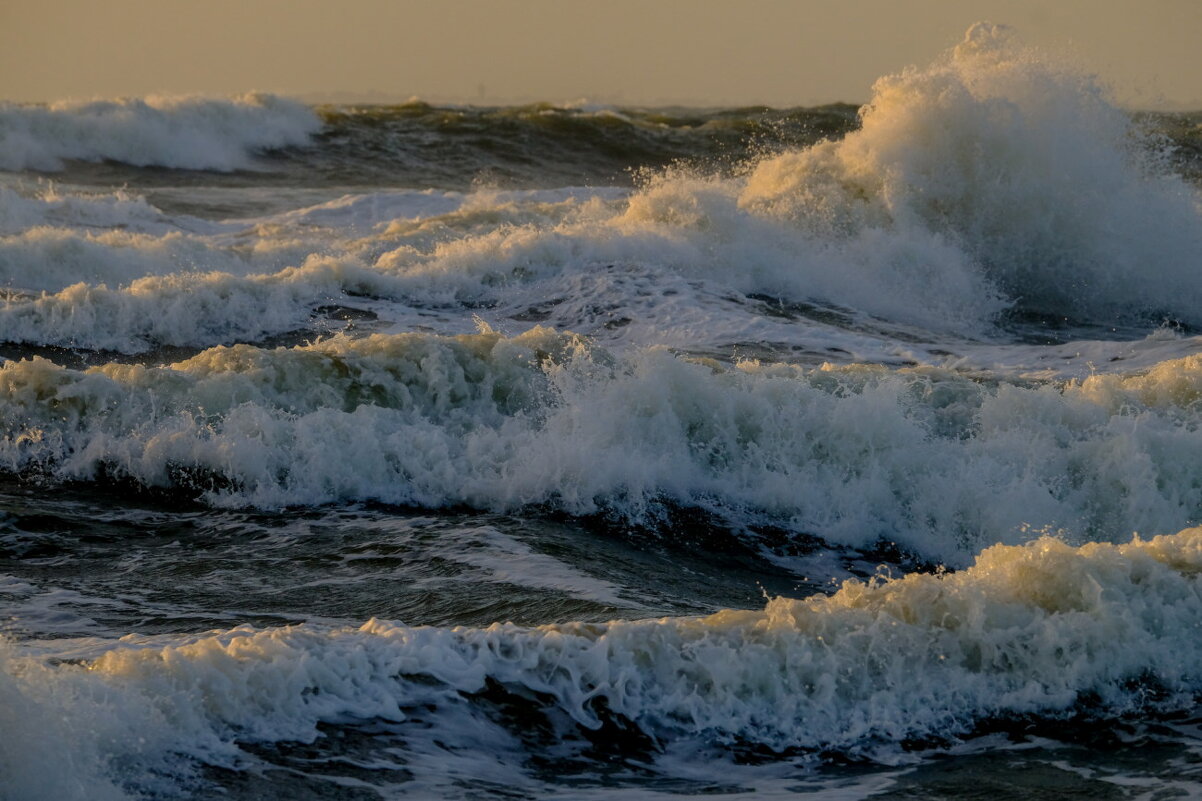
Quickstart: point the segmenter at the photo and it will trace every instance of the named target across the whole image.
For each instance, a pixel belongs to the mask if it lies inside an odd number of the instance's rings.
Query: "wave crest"
[[[616,357],[573,335],[537,328],[511,339],[492,332],[451,338],[417,334],[334,338],[298,348],[220,347],[167,367],[109,364],[78,372],[37,359],[0,366],[0,465],[12,474],[76,481],[120,480],[201,495],[214,505],[270,508],[362,500],[434,507],[462,505],[497,511],[539,506],[579,516],[603,514],[652,528],[667,524],[676,508],[700,510],[736,526],[767,524],[857,548],[892,540],[928,558],[958,565],[985,543],[1026,541],[1038,530],[1060,531],[1072,541],[1120,539],[1136,529],[1159,534],[1202,519],[1202,495],[1195,481],[1202,444],[1196,400],[1200,369],[1196,357],[1161,364],[1146,375],[1101,376],[1060,386],[988,385],[955,373],[927,368],[892,370],[861,365],[815,369],[747,361],[731,367],[683,358],[657,348]]]
[[[57,171],[66,160],[95,161],[116,161],[136,166],[156,166],[202,170],[230,171],[252,167],[255,151],[306,144],[322,125],[316,113],[301,103],[267,94],[254,93],[228,99],[161,96],[85,102],[60,102],[45,106],[0,104],[0,169]]]
[[[511,688],[524,705],[521,726],[540,715],[565,715],[584,731],[617,717],[656,739],[750,746],[754,749],[828,751],[859,758],[894,760],[905,741],[955,741],[987,721],[1031,717],[1054,719],[1080,714],[1098,718],[1192,709],[1202,688],[1201,649],[1190,633],[1202,622],[1202,528],[1116,545],[1092,543],[1076,549],[1049,537],[1020,547],[992,546],[963,572],[844,584],[833,596],[770,600],[762,610],[723,610],[711,616],[546,625],[436,628],[373,620],[358,628],[304,625],[262,630],[245,627],[193,637],[131,637],[91,643],[86,664],[44,664],[55,644],[39,642],[29,655],[18,645],[0,643],[0,721],[25,735],[0,752],[0,765],[17,788],[91,793],[119,798],[119,769],[135,763],[134,783],[177,780],[190,766],[177,755],[216,765],[237,764],[244,743],[316,740],[321,722],[389,721],[415,750],[447,748],[467,732],[500,726],[476,701],[490,684]],[[58,782],[65,764],[75,782]]]
[[[1096,80],[1021,46],[1005,27],[979,23],[970,29],[963,43],[927,69],[910,69],[877,81],[871,102],[860,110],[862,127],[841,139],[765,160],[750,174],[739,202],[745,209],[789,220],[825,237],[851,237],[866,229],[929,232],[963,251],[963,258],[1024,311],[1111,319],[1132,311],[1177,314],[1194,321],[1202,293],[1198,256],[1202,249],[1202,225],[1197,194],[1182,181],[1163,170],[1155,143],[1142,140],[1127,114],[1112,105]]]

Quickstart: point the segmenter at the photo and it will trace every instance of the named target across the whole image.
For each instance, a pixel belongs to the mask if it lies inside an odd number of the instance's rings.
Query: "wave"
[[[127,232],[119,229],[99,232],[80,232],[58,227],[40,226],[0,239],[0,280],[10,291],[21,292],[57,291],[76,284],[105,285],[125,285],[145,276],[161,276],[194,270],[194,265],[204,265],[236,273],[246,273],[249,260],[236,251],[212,246],[202,239],[177,231],[160,236]]]
[[[601,336],[612,330],[591,310],[602,302],[615,319],[646,321],[666,317],[705,316],[707,309],[680,310],[680,294],[727,296],[733,291],[805,299],[831,299],[868,313],[940,331],[979,333],[1003,305],[985,283],[953,262],[957,253],[928,236],[883,242],[877,231],[854,243],[825,243],[738,210],[733,195],[709,179],[676,177],[633,196],[622,190],[565,189],[553,191],[448,193],[376,193],[353,196],[256,220],[215,224],[200,234],[191,219],[168,218],[182,227],[155,234],[40,225],[0,239],[0,278],[14,293],[0,309],[0,336],[12,342],[137,353],[165,344],[204,347],[307,326],[312,308],[332,302],[354,305],[365,295],[428,308],[495,308],[498,315],[522,317],[532,305],[552,305],[559,326],[589,325],[588,333]],[[199,303],[187,310],[179,304],[189,286],[203,298],[218,292],[228,303]],[[750,340],[751,312],[735,328],[734,342]],[[918,262],[935,256],[949,262],[940,274]],[[589,282],[606,298],[586,297]],[[676,207],[688,204],[691,218]]]
[[[65,161],[114,161],[136,166],[156,166],[197,170],[229,171],[254,167],[254,154],[262,150],[305,145],[321,126],[318,116],[304,104],[267,94],[249,94],[229,99],[156,96],[92,102],[60,102],[45,106],[0,104],[0,169],[54,171],[63,169]]]
[[[527,188],[619,182],[629,185],[631,168],[657,168],[679,161],[728,165],[764,148],[802,145],[845,132],[855,124],[855,106],[843,105],[779,110],[762,107],[734,109],[619,109],[541,104],[502,108],[442,107],[416,102],[394,105],[312,107],[272,95],[257,93],[228,98],[154,96],[90,102],[67,101],[46,105],[0,104],[0,169],[89,173],[79,162],[111,162],[114,167],[162,167],[223,172],[246,169],[290,175],[311,184],[428,187],[465,191],[481,182]],[[149,177],[135,170],[126,176],[136,183]]]
[[[333,338],[294,348],[218,347],[165,368],[116,363],[74,371],[37,358],[0,366],[1,464],[9,474],[53,481],[119,481],[199,496],[218,506],[274,508],[365,500],[432,508],[459,506],[501,511],[544,507],[577,516],[606,515],[636,526],[670,526],[676,508],[712,514],[735,529],[766,525],[860,549],[891,541],[928,559],[957,565],[988,542],[1023,542],[1041,531],[1058,531],[1072,541],[1121,539],[1134,530],[1163,534],[1202,519],[1202,496],[1196,482],[1202,443],[1197,411],[1202,363],[1197,356],[1163,363],[1142,374],[1097,376],[1056,386],[982,382],[937,368],[890,369],[857,365],[812,369],[751,361],[729,366],[651,349],[615,356],[576,336],[539,328],[509,339],[493,332],[456,337],[413,334]]]
[[[427,275],[465,298],[480,299],[479,279],[546,275],[569,266],[621,263],[662,265],[689,276],[719,281],[742,292],[839,304],[900,322],[980,337],[1009,312],[1106,322],[1175,319],[1197,326],[1202,305],[1202,212],[1197,191],[1167,169],[1158,140],[1144,138],[1128,116],[1110,104],[1094,79],[1042,59],[996,26],[976,26],[960,46],[932,66],[881,79],[861,114],[861,127],[843,137],[756,161],[735,177],[675,169],[653,176],[622,206],[584,209],[556,224],[525,224],[441,241],[432,252],[415,252],[409,243],[380,257],[382,267]]]
[[[119,289],[76,283],[53,294],[7,300],[0,308],[0,341],[92,351],[111,351],[128,355],[143,354],[165,347],[207,348],[214,343],[259,342],[272,336],[302,330],[312,337],[313,309],[341,296],[346,284],[356,284],[348,271],[337,271],[348,278],[340,282],[333,270],[286,270],[283,274],[238,276],[223,272],[174,274],[142,277]],[[305,279],[288,280],[302,271]]]
[[[87,215],[30,208],[31,199],[0,196],[0,221],[31,225],[0,240],[0,275],[13,290],[60,293],[83,279],[91,286],[3,310],[8,337],[31,343],[141,350],[160,344],[212,345],[260,335],[283,325],[279,292],[291,295],[293,325],[305,326],[304,303],[327,304],[330,285],[281,287],[306,280],[314,260],[369,279],[379,296],[411,305],[504,309],[540,293],[554,299],[601,271],[630,270],[793,304],[817,302],[918,329],[924,337],[997,338],[1012,319],[1036,318],[1114,326],[1159,324],[1166,319],[1198,327],[1202,305],[1202,215],[1197,192],[1171,171],[1158,141],[1111,104],[1094,79],[1042,59],[997,27],[976,26],[964,44],[931,65],[879,80],[855,130],[801,149],[764,156],[727,171],[674,168],[646,176],[637,189],[446,192],[368,192],[265,217],[203,226],[179,215],[162,222],[181,229],[155,228],[146,210],[124,205],[94,214],[131,215],[133,231],[97,233],[79,229]],[[183,276],[130,289],[136,280],[173,273],[229,273],[226,289],[239,318],[259,312],[271,326],[243,330],[216,304],[198,310],[184,332],[151,332],[141,317],[173,307],[178,287],[192,282],[212,289],[213,279]],[[615,279],[604,289],[616,320],[655,316],[668,304],[666,292],[648,301],[646,285],[625,294]],[[366,126],[435,114],[429,107],[360,113]],[[564,308],[553,321],[604,338],[606,321],[584,329],[589,314]],[[559,112],[527,109],[513,115],[541,119]],[[80,303],[77,323],[64,325],[73,303]]]
[[[543,219],[505,215],[488,227],[460,210],[415,226],[401,220],[389,230],[398,245],[377,258],[377,267],[428,284],[430,300],[480,302],[496,297],[496,286],[612,264],[652,265],[748,292],[795,301],[819,300],[930,330],[985,337],[1010,315],[1040,315],[1106,323],[1175,320],[1197,326],[1202,305],[1202,218],[1197,191],[1169,170],[1159,140],[1145,137],[1129,116],[1111,105],[1096,80],[1041,58],[998,27],[977,26],[962,45],[931,66],[880,80],[861,116],[861,127],[837,139],[752,162],[741,176],[676,169],[653,175],[624,202],[582,202]]]
[[[182,221],[173,220],[149,203],[142,196],[123,190],[105,193],[83,193],[65,192],[54,186],[42,187],[34,193],[22,193],[0,185],[0,236],[15,235],[36,227],[68,227],[90,229],[116,228],[139,233],[164,233],[180,230]],[[208,228],[202,221],[193,219],[186,222],[192,227]]]
[[[1192,710],[1202,686],[1196,666],[1202,657],[1190,633],[1202,622],[1202,528],[1171,535],[1117,545],[1092,543],[1076,548],[1052,538],[986,549],[964,572],[936,575],[912,574],[895,580],[847,581],[832,596],[769,600],[763,610],[724,610],[708,617],[547,625],[435,628],[372,620],[357,629],[307,625],[261,630],[246,627],[195,637],[128,637],[118,641],[5,644],[0,669],[0,713],[11,736],[0,747],[0,766],[23,797],[116,797],[174,780],[196,781],[180,757],[231,768],[248,764],[240,745],[291,740],[309,743],[321,736],[318,724],[389,720],[404,733],[405,749],[453,750],[456,739],[505,725],[488,717],[487,689],[502,688],[522,711],[523,730],[541,715],[565,715],[579,730],[636,730],[653,743],[696,741],[779,752],[796,749],[891,761],[905,742],[950,743],[990,721],[1081,716],[1093,719]],[[46,662],[54,654],[70,654],[69,661]],[[432,721],[440,744],[429,741]]]
[[[542,103],[502,108],[444,107],[416,101],[396,106],[319,107],[325,126],[319,137],[320,149],[297,159],[326,180],[375,184],[401,182],[405,185],[464,190],[481,183],[524,188],[544,188],[567,185],[630,185],[632,169],[658,169],[681,161],[711,169],[728,167],[767,149],[804,146],[828,136],[839,136],[856,125],[855,105],[839,104],[812,108],[774,109],[759,106],[734,109],[620,108]]]
[[[1133,307],[1147,313],[1179,314],[1193,322],[1202,287],[1198,254],[1202,249],[1202,217],[1197,192],[1162,167],[1159,151],[1140,140],[1128,116],[1109,104],[1094,79],[1054,65],[1014,43],[1008,29],[978,24],[949,56],[926,70],[913,70],[877,81],[872,102],[861,111],[862,128],[841,140],[764,161],[751,173],[740,204],[838,237],[871,228],[926,230],[956,246],[1010,302],[1029,312],[1112,318]]]
[[[314,234],[315,222],[322,214],[339,214],[338,204],[326,204],[303,215],[285,214],[278,220],[211,222],[188,216],[165,214],[141,197],[121,191],[108,194],[64,193],[53,187],[31,194],[0,188],[0,284],[6,291],[0,306],[0,340],[20,344],[140,353],[162,346],[208,347],[306,328],[312,321],[314,308],[348,293],[384,293],[390,282],[387,275],[373,274],[346,259],[340,265],[310,254],[333,246],[324,231]],[[394,202],[411,211],[426,204],[458,203],[454,198],[403,194]]]
[[[0,303],[0,341],[17,344],[136,354],[173,346],[201,349],[220,344],[261,340],[272,335],[305,331],[312,338],[323,332],[313,328],[323,308],[332,308],[352,294],[361,302],[364,297],[403,297],[407,286],[392,276],[365,267],[352,260],[302,256],[314,249],[311,241],[284,236],[274,239],[262,238],[250,249],[226,242],[175,232],[158,237],[113,230],[100,235],[39,226],[18,236],[0,237],[0,281],[7,283],[8,294]],[[258,273],[301,259],[302,265]],[[374,313],[359,310],[359,316],[374,317]]]

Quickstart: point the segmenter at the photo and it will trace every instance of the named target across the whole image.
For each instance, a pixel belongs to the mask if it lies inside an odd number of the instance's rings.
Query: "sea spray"
[[[870,103],[861,109],[862,128],[840,139],[763,161],[750,176],[740,204],[833,236],[856,237],[866,228],[928,232],[963,250],[962,262],[976,266],[990,283],[1024,310],[1075,317],[1115,318],[1127,311],[1177,314],[1191,321],[1198,301],[1202,222],[1196,190],[1161,169],[1155,141],[1143,141],[1128,116],[1109,103],[1096,79],[1047,60],[1017,44],[1008,28],[981,24],[970,29],[964,42],[935,64],[878,80]]]

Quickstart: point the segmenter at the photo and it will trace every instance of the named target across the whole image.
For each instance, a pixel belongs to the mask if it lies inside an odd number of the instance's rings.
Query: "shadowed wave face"
[[[172,180],[152,168],[210,171],[213,176],[178,176],[190,181],[240,184],[253,179],[230,174],[252,169],[258,181],[320,185],[397,186],[465,190],[481,183],[517,188],[597,184],[630,184],[636,170],[685,163],[729,169],[760,152],[807,145],[826,137],[839,136],[856,126],[856,108],[847,104],[780,110],[763,107],[706,110],[682,108],[633,109],[592,105],[560,106],[544,103],[515,107],[441,107],[418,101],[397,105],[319,106],[311,108],[271,95],[250,95],[236,99],[166,98],[42,106],[0,106],[0,169],[42,171],[105,184],[124,178],[138,185]]]

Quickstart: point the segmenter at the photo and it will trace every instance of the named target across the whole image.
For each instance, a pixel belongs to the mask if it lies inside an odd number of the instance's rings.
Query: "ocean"
[[[1100,80],[1014,43],[1002,29],[979,24],[954,51],[877,81],[868,104],[796,108],[629,108],[583,103],[516,106],[312,105],[268,94],[0,105],[0,798],[9,799],[767,799],[1202,798],[1202,322],[1202,113],[1133,112],[1116,107]]]

